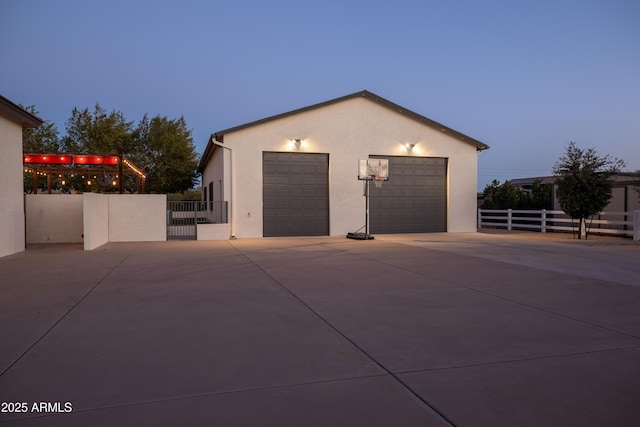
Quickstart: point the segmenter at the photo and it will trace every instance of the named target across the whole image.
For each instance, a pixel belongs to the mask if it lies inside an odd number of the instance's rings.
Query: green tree
[[[488,209],[513,209],[517,208],[518,201],[520,198],[520,189],[514,186],[507,181],[502,184],[497,180],[493,180],[492,183],[486,186],[483,192],[484,199],[483,208]]]
[[[526,208],[531,209],[550,209],[553,207],[552,194],[552,184],[543,184],[541,180],[535,180],[532,184],[531,190],[531,194],[530,205]]]
[[[144,169],[147,176],[146,183],[147,192],[164,193],[180,193],[193,188],[197,181],[197,155],[191,134],[183,117],[171,120],[166,117],[157,116],[150,119],[145,115],[133,132],[133,145],[135,153],[131,155],[132,160],[139,166]]]
[[[585,220],[602,211],[607,205],[612,196],[613,176],[624,167],[624,162],[606,155],[601,157],[597,153],[594,148],[584,150],[579,148],[574,142],[570,142],[567,147],[566,152],[556,163],[553,170],[556,176],[557,194],[561,209],[572,218],[579,220],[579,226],[578,237],[587,236],[588,231],[585,224]]]
[[[59,133],[55,124],[47,120],[45,120],[42,125],[36,128],[27,128],[23,130],[23,151],[26,153],[56,153],[60,151]],[[34,105],[25,107],[20,106],[30,113],[35,115],[39,114]]]
[[[96,103],[94,110],[73,108],[71,116],[66,123],[66,135],[59,140],[56,127],[46,122],[37,130],[25,134],[25,147],[34,152],[58,152],[96,154],[118,154],[119,148],[123,147],[123,154],[137,166],[143,169],[146,175],[146,191],[162,193],[183,192],[194,187],[197,179],[197,156],[190,131],[183,117],[171,120],[166,117],[157,116],[151,119],[146,115],[134,129],[133,122],[127,121],[121,112],[114,110],[109,113]],[[104,187],[95,184],[100,182],[101,172],[76,173],[68,179],[70,188],[80,191],[116,191],[117,187],[109,185]],[[125,175],[123,179],[125,189],[132,192],[136,191],[137,181],[135,176]],[[32,187],[32,177],[28,179],[25,174],[25,190]]]
[[[29,128],[23,129],[23,153],[56,153],[60,151],[60,142],[58,129],[55,124],[45,119],[42,125],[36,128]],[[33,190],[33,172],[25,172],[23,175],[23,189],[25,193],[31,193]],[[47,181],[45,176],[36,176],[38,188],[46,187]],[[23,109],[36,116],[40,114],[33,105],[24,107],[25,106],[20,105]]]
[[[74,107],[71,118],[66,123],[67,134],[62,140],[62,147],[66,152],[79,153],[112,154],[117,154],[119,147],[123,146],[125,153],[129,153],[131,149],[131,135],[133,123],[127,121],[122,113],[114,110],[109,114],[97,102],[92,113],[87,107],[81,110]]]

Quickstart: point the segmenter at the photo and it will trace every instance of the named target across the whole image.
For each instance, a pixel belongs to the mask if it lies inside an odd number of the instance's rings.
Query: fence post
[[[512,228],[512,209],[508,209],[507,225],[507,229],[510,231]]]
[[[198,202],[196,201],[195,200],[193,204],[194,218],[194,230],[195,240],[197,240],[197,234],[198,218],[199,214],[198,209]]]
[[[636,210],[633,214],[633,240],[635,241],[639,241],[640,239],[640,210]]]
[[[541,214],[541,231],[542,233],[546,233],[546,209],[542,209]]]

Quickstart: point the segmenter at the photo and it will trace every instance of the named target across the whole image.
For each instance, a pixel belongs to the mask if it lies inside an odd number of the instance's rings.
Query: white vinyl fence
[[[562,210],[496,210],[478,209],[478,228],[505,228],[509,230],[531,230],[543,232],[551,231],[568,232],[575,232],[578,228],[578,220],[569,218]],[[627,212],[603,212],[585,221],[589,233],[600,234],[609,234],[633,237],[634,240],[640,240],[640,211],[631,211]]]

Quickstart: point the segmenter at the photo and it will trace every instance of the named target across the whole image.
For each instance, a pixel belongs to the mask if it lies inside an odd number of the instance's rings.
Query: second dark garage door
[[[276,152],[263,152],[263,237],[286,236],[313,236],[329,234],[329,205],[328,174],[329,154]]]
[[[446,187],[447,159],[443,158],[375,156],[369,158],[389,158],[389,180],[383,183],[382,188],[376,188],[371,182],[370,189],[370,233],[402,233],[447,232]]]

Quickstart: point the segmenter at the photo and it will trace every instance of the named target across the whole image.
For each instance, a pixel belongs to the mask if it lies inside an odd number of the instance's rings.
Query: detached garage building
[[[476,232],[477,153],[489,147],[481,142],[393,103],[367,91],[363,91],[325,102],[221,131],[212,134],[198,167],[203,179],[204,198],[208,202],[228,201],[231,234],[239,238],[283,236],[340,236],[358,230],[364,225],[365,205],[363,194],[363,181],[358,180],[358,159],[378,158],[389,159],[389,178],[380,188],[370,185],[370,233]]]

